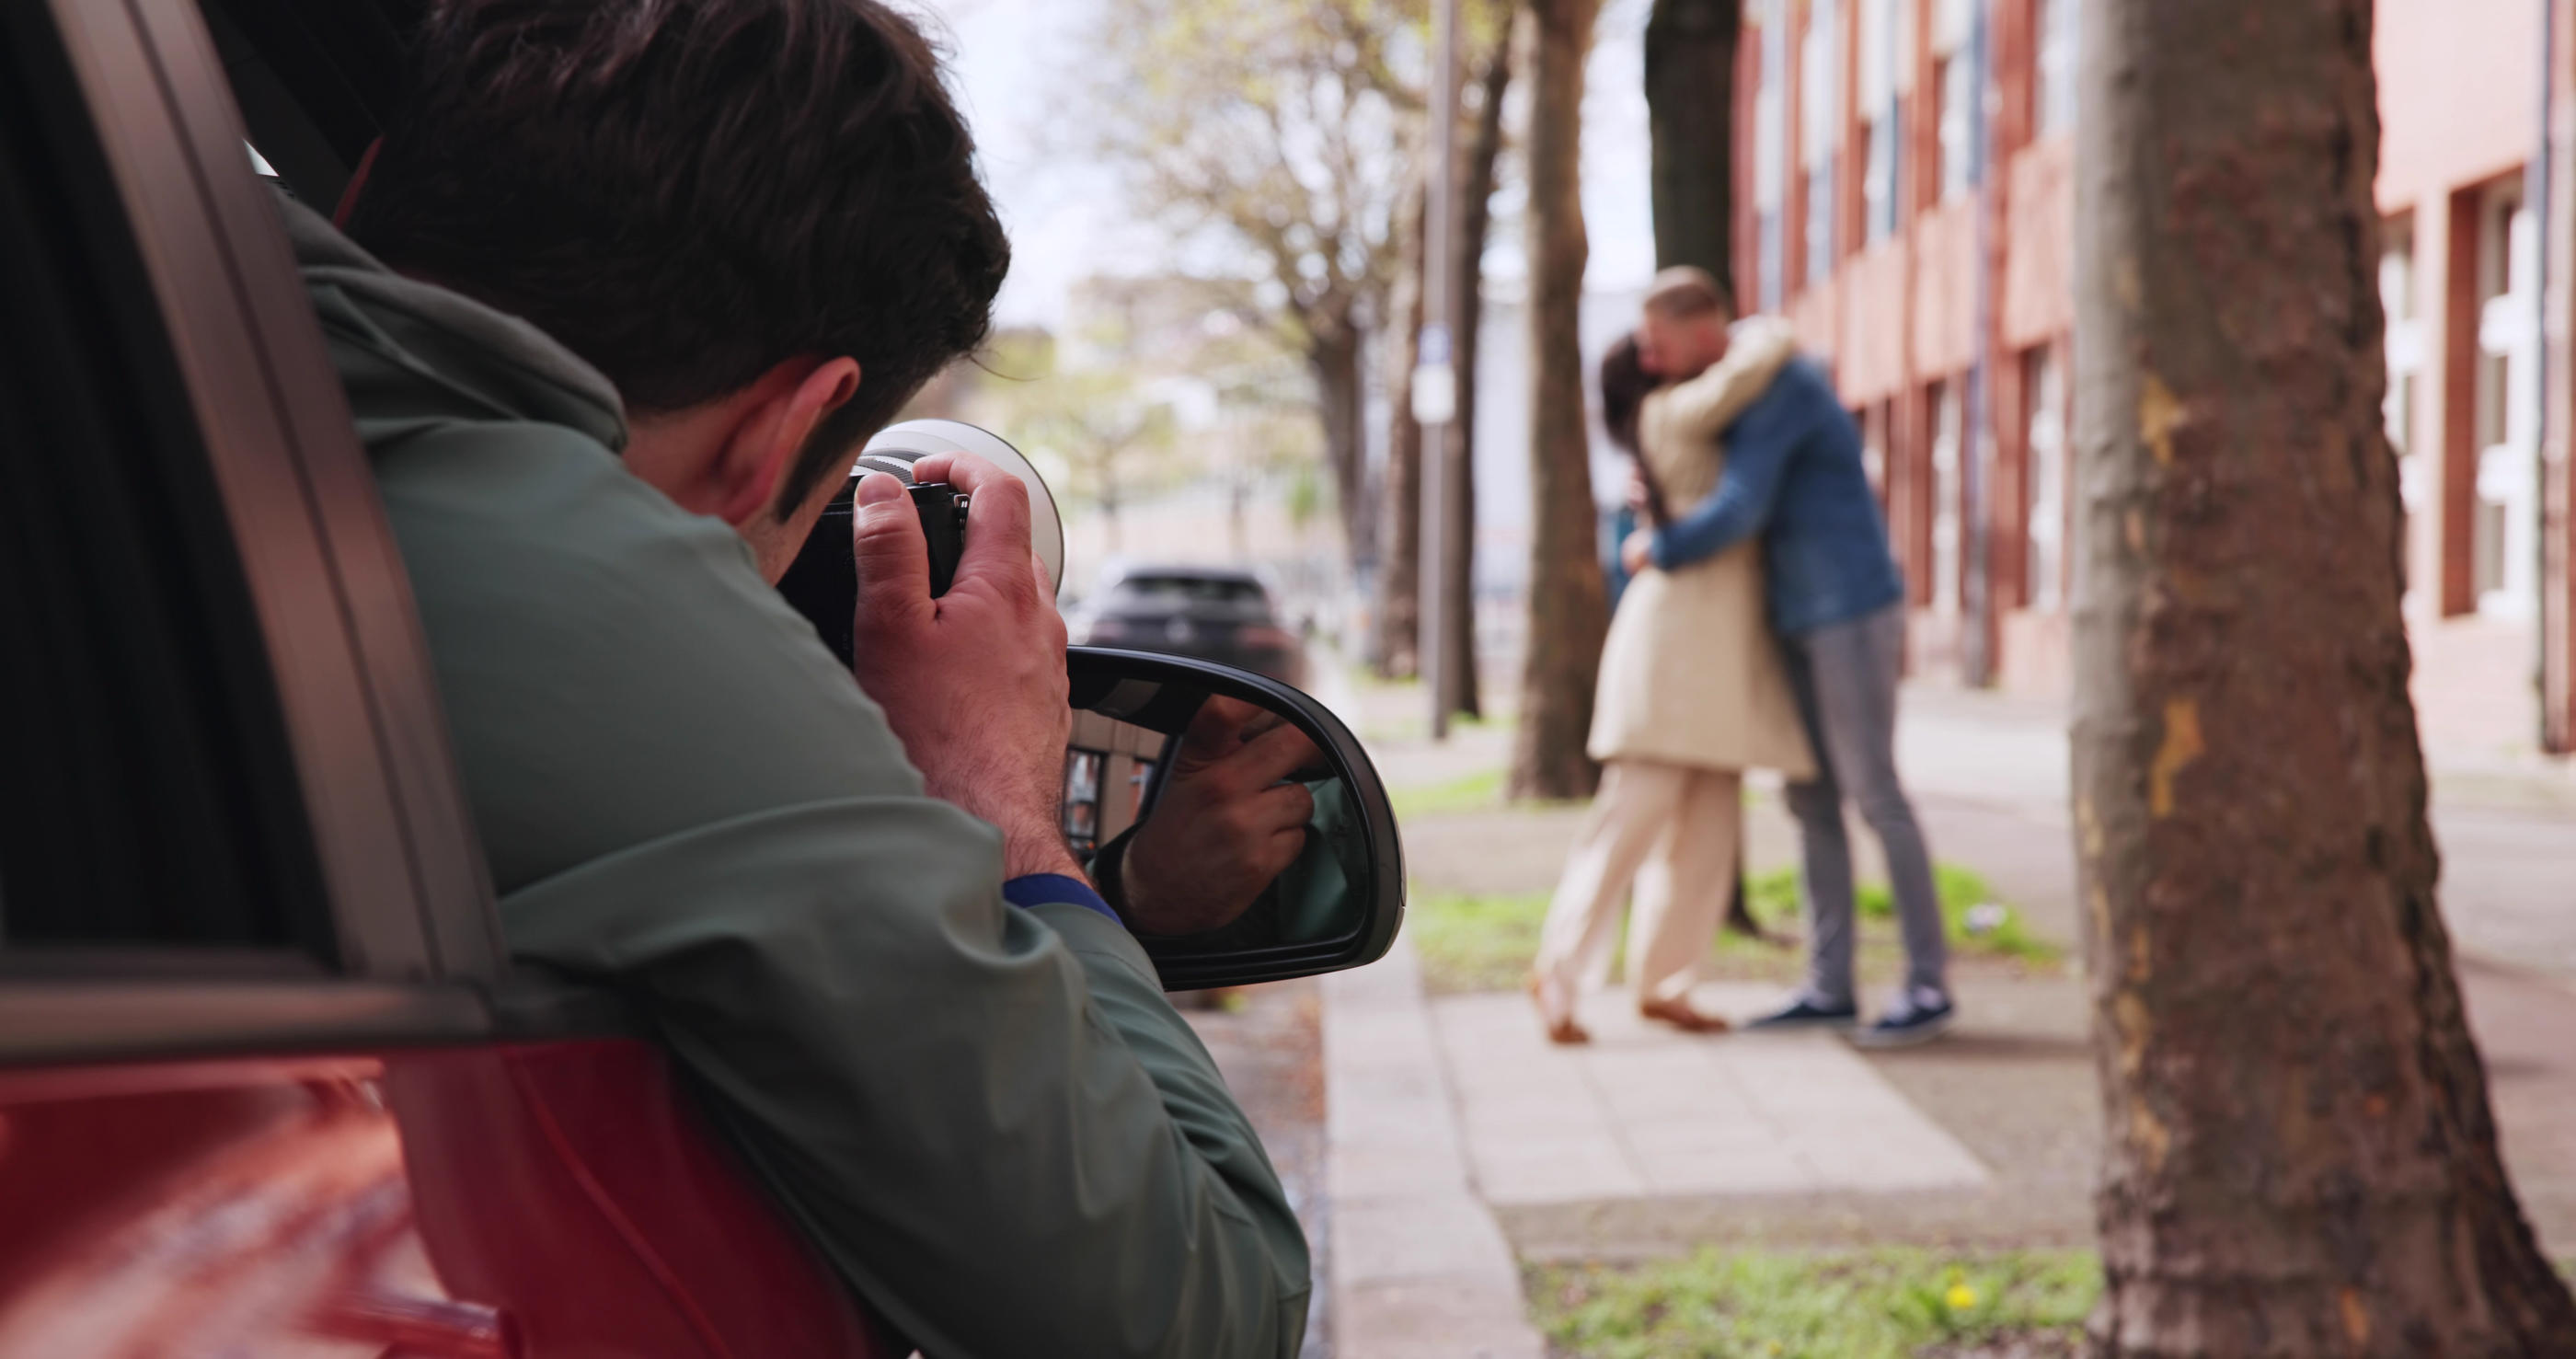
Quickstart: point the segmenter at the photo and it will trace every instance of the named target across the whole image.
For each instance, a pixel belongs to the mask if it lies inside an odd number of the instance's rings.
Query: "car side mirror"
[[[1185,657],[1077,645],[1068,651],[1074,731],[1066,754],[1063,829],[1104,894],[1130,924],[1169,991],[1240,985],[1342,970],[1376,960],[1390,949],[1403,915],[1405,873],[1393,811],[1371,762],[1345,725],[1310,695],[1250,672]]]

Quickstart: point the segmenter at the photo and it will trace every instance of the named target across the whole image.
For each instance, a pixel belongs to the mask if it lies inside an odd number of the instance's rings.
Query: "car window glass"
[[[398,33],[418,8],[406,0],[202,0],[199,6],[252,142],[274,177],[307,203],[326,211],[338,200],[382,116],[400,97],[402,70]]]
[[[0,24],[0,297],[0,354],[0,510],[0,965],[42,947],[250,948],[331,957],[327,913],[265,652],[189,404],[117,197],[43,7],[19,7]]]
[[[1196,605],[1238,605],[1267,603],[1265,592],[1257,582],[1235,579],[1177,575],[1129,577],[1119,584],[1117,593],[1129,602],[1169,606]]]

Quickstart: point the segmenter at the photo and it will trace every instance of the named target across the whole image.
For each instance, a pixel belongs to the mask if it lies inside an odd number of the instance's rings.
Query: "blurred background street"
[[[1405,1081],[1436,1084],[1450,1119],[1456,1181],[1485,1209],[1546,1315],[1544,1288],[1571,1265],[1673,1258],[1713,1244],[1781,1249],[1918,1248],[1934,1252],[2080,1248],[2089,1242],[2101,1102],[2087,1028],[2065,776],[2064,712],[2055,705],[1929,684],[1907,689],[1901,755],[1948,888],[2006,905],[2012,925],[1995,936],[1962,936],[1955,975],[1964,1017],[1945,1043],[1897,1053],[1856,1053],[1814,1035],[1690,1037],[1633,1021],[1624,992],[1605,992],[1588,1011],[1597,1039],[1588,1049],[1549,1050],[1518,987],[1547,898],[1582,813],[1578,805],[1504,806],[1498,797],[1511,728],[1497,719],[1430,742],[1406,689],[1357,683],[1327,691],[1366,738],[1402,808],[1414,894],[1402,957],[1373,968],[1413,981],[1431,1043]],[[2444,896],[2516,1186],[2548,1250],[2576,1255],[2576,982],[2576,917],[2568,897],[2576,785],[2559,766],[2438,761],[2435,817],[2448,855]],[[1346,1272],[1380,1252],[1353,1240],[1373,1219],[1347,1207],[1334,1221],[1347,1354],[1441,1354],[1458,1317],[1426,1310],[1418,1267],[1444,1255],[1416,1239],[1371,1279]],[[1712,957],[1708,1005],[1739,1018],[1772,1001],[1798,974],[1793,947],[1723,938]],[[1783,909],[1796,858],[1795,829],[1774,794],[1757,791],[1748,809],[1756,900]],[[1383,1119],[1336,1107],[1333,1161],[1354,1184],[1419,1178],[1381,1168],[1420,1149],[1382,1146]],[[1863,978],[1871,995],[1893,986],[1899,958],[1892,919],[1864,921]],[[1386,1084],[1341,1069],[1380,1063],[1375,1040],[1353,1032],[1351,1053],[1326,1048],[1338,1092],[1366,1094]],[[1362,1014],[1385,1005],[1369,978],[1327,979],[1326,1010],[1356,991]],[[1487,1252],[1487,1297],[1507,1322],[1520,1300]],[[1765,923],[1792,937],[1799,925],[1783,911]],[[1418,1235],[1420,1212],[1395,1217]]]
[[[2104,1143],[2068,787],[2073,629],[2082,541],[2077,273],[2079,77],[2092,5],[2075,0],[1607,0],[1597,5],[1463,3],[1452,213],[1434,249],[1431,6],[1172,0],[935,0],[1018,254],[991,356],[925,393],[918,410],[987,423],[1027,447],[1063,494],[1075,639],[1143,636],[1109,583],[1144,568],[1242,571],[1266,592],[1259,618],[1165,630],[1208,655],[1234,634],[1292,634],[1304,678],[1367,741],[1402,815],[1413,898],[1397,955],[1362,973],[1231,995],[1193,1015],[1261,1124],[1317,1243],[1320,1287],[1310,1355],[1738,1353],[1671,1316],[1760,1317],[1762,1335],[1842,1335],[1828,1311],[1893,1316],[1865,1354],[2067,1354],[2096,1289],[2094,1187]],[[1520,719],[1591,699],[1542,682],[1532,658],[1597,655],[1602,615],[1544,611],[1532,583],[1594,577],[1621,530],[1623,467],[1583,393],[1658,266],[1705,266],[1751,311],[1787,317],[1854,417],[1909,592],[1899,757],[1936,857],[1964,1018],[1947,1043],[1907,1053],[1857,1053],[1828,1038],[1691,1037],[1638,1025],[1622,990],[1589,1003],[1590,1048],[1548,1048],[1520,988],[1590,785],[1531,754]],[[2403,513],[2395,544],[2448,921],[2515,1188],[2548,1253],[2576,1252],[2576,768],[2576,564],[2566,500],[2572,277],[2569,16],[2555,2],[2384,0],[2375,7],[2377,358]],[[1795,831],[1773,782],[1748,792],[1750,906],[1766,937],[1720,936],[1701,1004],[1740,1018],[1777,999],[1800,975]],[[1872,836],[1862,833],[1864,992],[1885,992],[1899,957]],[[1655,86],[1654,50],[1700,63],[1703,104]],[[1569,494],[1595,531],[1570,547],[1535,528]],[[1532,170],[1577,137],[1573,192],[1549,198]],[[1445,316],[1428,275],[1444,253],[1457,265]],[[1450,687],[1436,735],[1426,672]]]

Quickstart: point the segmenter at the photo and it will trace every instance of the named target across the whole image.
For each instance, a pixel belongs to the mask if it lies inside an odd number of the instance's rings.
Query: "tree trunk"
[[[1527,138],[1531,421],[1531,560],[1527,630],[1518,726],[1508,786],[1509,796],[1563,798],[1589,795],[1598,772],[1584,752],[1606,619],[1605,587],[1596,549],[1579,310],[1588,252],[1579,183],[1580,120],[1587,53],[1599,0],[1529,0],[1533,90]]]
[[[1644,82],[1649,111],[1652,212],[1658,268],[1692,264],[1706,270],[1731,292],[1732,178],[1734,161],[1733,80],[1741,21],[1741,0],[1654,0],[1644,37]]]
[[[1367,491],[1362,430],[1364,403],[1361,376],[1361,342],[1358,330],[1345,321],[1311,330],[1306,357],[1317,388],[1317,416],[1322,428],[1326,461],[1332,475],[1348,559],[1355,570],[1368,565],[1376,538]]]
[[[1373,668],[1384,678],[1406,679],[1419,674],[1420,553],[1422,510],[1422,430],[1412,413],[1412,380],[1424,318],[1425,193],[1420,187],[1409,192],[1397,216],[1401,254],[1388,308],[1396,323],[1384,336],[1388,399],[1386,464],[1380,489],[1380,522],[1376,630],[1370,649]]]
[[[2539,1251],[2509,1187],[2435,892],[2437,870],[2400,607],[2401,497],[2381,414],[2384,379],[2374,178],[2378,145],[2369,0],[2095,0],[2087,6],[2079,152],[2077,339],[2083,558],[2076,596],[2074,799],[2095,1041],[2108,1119],[2098,1211],[2107,1288],[2093,1327],[2104,1356],[2531,1356],[2576,1354],[2576,1305]]]
[[[1691,264],[1706,270],[1732,294],[1732,188],[1734,164],[1733,80],[1741,20],[1741,0],[1655,0],[1644,34],[1644,87],[1649,109],[1651,196],[1658,269]],[[1749,912],[1745,872],[1739,863],[1724,923],[1731,932],[1754,939],[1769,938]]]
[[[1458,509],[1460,531],[1446,540],[1441,583],[1450,672],[1455,678],[1456,712],[1481,716],[1480,684],[1476,668],[1474,572],[1475,534],[1475,436],[1476,380],[1481,320],[1481,264],[1491,225],[1490,201],[1496,187],[1497,164],[1504,139],[1503,106],[1512,72],[1512,45],[1507,34],[1494,43],[1479,81],[1481,99],[1464,161],[1452,284],[1461,321],[1452,340],[1457,374],[1457,418],[1447,429],[1450,496]]]

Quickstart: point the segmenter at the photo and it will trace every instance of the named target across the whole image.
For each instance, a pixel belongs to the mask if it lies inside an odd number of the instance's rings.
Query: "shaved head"
[[[1676,266],[1657,273],[1644,296],[1640,326],[1636,333],[1640,360],[1647,373],[1668,379],[1692,377],[1724,356],[1728,347],[1728,326],[1734,317],[1726,292],[1707,271],[1691,266]]]
[[[1663,319],[1676,321],[1695,320],[1715,314],[1722,323],[1732,319],[1732,308],[1723,289],[1706,270],[1686,265],[1664,269],[1655,275],[1644,297],[1643,306],[1648,313]]]

